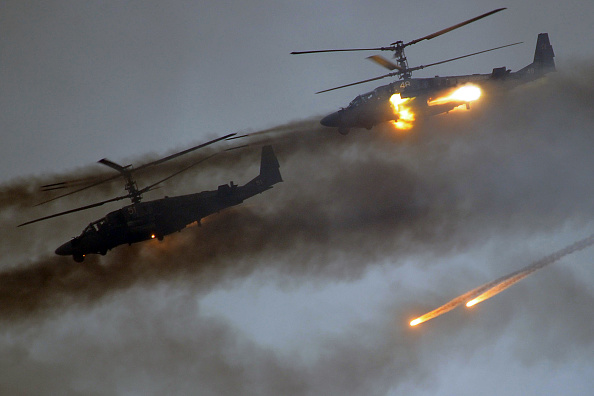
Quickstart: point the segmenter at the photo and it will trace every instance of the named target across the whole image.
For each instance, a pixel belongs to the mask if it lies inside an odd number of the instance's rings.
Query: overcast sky
[[[143,153],[174,149],[227,133],[266,128],[290,121],[327,113],[347,105],[356,95],[377,87],[374,83],[316,96],[318,90],[384,74],[384,69],[364,59],[369,53],[289,56],[290,51],[333,47],[382,46],[399,39],[412,40],[501,6],[509,9],[441,37],[410,47],[407,53],[411,65],[425,64],[522,40],[525,44],[415,73],[417,76],[486,73],[501,65],[516,70],[532,60],[537,33],[549,32],[559,67],[567,68],[593,56],[591,20],[593,6],[590,2],[570,1],[565,3],[528,1],[517,4],[496,4],[487,0],[442,2],[349,1],[338,3],[307,1],[292,4],[273,1],[237,2],[174,2],[166,4],[154,1],[104,2],[57,1],[42,5],[27,1],[4,1],[0,7],[0,77],[3,84],[0,99],[4,110],[1,124],[3,139],[0,167],[5,178],[56,170],[60,171],[91,163],[106,156],[122,160]]]
[[[1,155],[0,244],[0,393],[48,394],[239,394],[584,395],[594,387],[594,274],[591,250],[569,256],[472,310],[459,309],[411,331],[407,321],[479,285],[516,270],[593,233],[592,212],[594,59],[593,2],[534,1],[496,4],[490,1],[404,2],[366,0],[337,2],[188,2],[6,1],[0,4]],[[116,205],[16,230],[15,225],[47,212],[89,203],[95,196],[73,198],[50,208],[27,209],[37,201],[36,188],[54,172],[68,178],[96,169],[94,162],[104,157],[128,163],[149,154],[162,154],[233,132],[256,132],[264,129],[283,130],[271,135],[285,181],[270,191],[162,242],[120,247],[81,266],[53,255],[53,250]],[[316,96],[318,90],[381,75],[385,71],[365,59],[366,53],[290,55],[295,50],[386,45],[397,40],[410,41],[501,6],[509,9],[441,37],[406,49],[411,67],[523,40],[524,44],[415,73],[419,76],[489,73],[494,66],[516,70],[532,62],[537,34],[548,31],[559,73],[459,114],[437,117],[413,129],[412,136],[397,139],[386,127],[344,136],[316,125],[319,117],[347,105],[357,95],[380,85],[372,83]],[[158,190],[153,197],[212,188],[231,179],[242,184],[258,172],[258,148],[232,154]]]

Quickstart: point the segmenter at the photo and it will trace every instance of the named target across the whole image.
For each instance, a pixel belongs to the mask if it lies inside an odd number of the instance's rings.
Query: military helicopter
[[[133,203],[111,212],[104,217],[89,224],[80,235],[63,244],[54,251],[57,255],[72,256],[75,262],[82,262],[87,254],[105,254],[116,246],[154,239],[162,240],[164,236],[183,229],[188,225],[216,212],[241,203],[246,199],[272,188],[275,183],[282,182],[278,161],[271,146],[263,146],[261,156],[260,174],[241,187],[233,183],[221,185],[215,190],[142,202],[142,194],[153,189],[159,184],[215,155],[211,155],[180,170],[157,182],[139,190],[133,176],[134,172],[169,160],[235,135],[231,134],[135,168],[130,165],[122,166],[104,158],[98,162],[115,170],[120,174],[56,197],[43,203],[75,193],[120,177],[124,177],[127,194],[99,202],[29,221],[19,225],[19,227],[52,218],[100,206],[107,203],[129,198]],[[46,191],[66,187],[67,181],[43,186]]]
[[[409,67],[404,51],[406,47],[425,40],[429,40],[506,9],[499,8],[410,42],[396,41],[385,47],[318,50],[292,52],[291,54],[355,51],[394,51],[395,63],[376,54],[367,58],[393,72],[384,75],[316,92],[318,94],[386,78],[398,76],[399,80],[377,88],[370,92],[358,96],[346,107],[325,117],[320,121],[323,126],[336,127],[341,134],[347,134],[350,128],[363,128],[370,129],[375,125],[388,121],[396,121],[403,115],[394,109],[394,95],[399,95],[397,101],[406,101],[408,107],[414,108],[414,113],[422,117],[444,113],[464,104],[469,108],[470,99],[455,96],[441,100],[456,89],[471,84],[480,86],[504,82],[508,85],[518,84],[540,78],[550,71],[555,71],[554,54],[547,33],[539,33],[533,63],[513,73],[505,67],[493,68],[492,73],[428,78],[412,78],[412,72],[421,69],[520,44],[521,42],[501,46],[425,65]]]

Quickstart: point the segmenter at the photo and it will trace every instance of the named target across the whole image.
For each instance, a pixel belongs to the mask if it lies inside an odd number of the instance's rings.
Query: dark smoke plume
[[[118,383],[126,380],[107,369],[104,362],[141,354],[154,347],[157,355],[143,364],[149,374],[164,370],[176,380],[172,386],[183,393],[201,385],[204,394],[242,394],[259,394],[385,394],[398,388],[408,378],[430,374],[434,352],[443,350],[444,337],[428,331],[427,345],[395,326],[393,317],[383,318],[371,329],[352,329],[320,346],[328,349],[310,364],[281,357],[243,338],[233,326],[199,317],[196,323],[186,323],[182,314],[195,307],[182,296],[165,301],[181,304],[159,308],[157,329],[143,321],[143,290],[165,289],[164,295],[180,288],[195,298],[263,271],[289,284],[326,283],[358,279],[387,260],[397,269],[414,257],[417,268],[438,270],[439,258],[465,252],[503,237],[517,241],[565,227],[576,231],[590,226],[594,193],[592,148],[594,144],[591,81],[594,71],[590,67],[573,76],[559,74],[474,107],[470,112],[455,113],[421,122],[408,136],[395,135],[387,128],[353,132],[345,138],[308,120],[244,138],[253,147],[224,153],[202,164],[197,173],[187,173],[153,193],[152,197],[212,189],[230,180],[243,184],[258,172],[259,144],[272,142],[281,164],[284,182],[239,206],[207,218],[201,227],[191,227],[160,242],[155,241],[117,248],[104,257],[93,257],[81,264],[51,255],[54,248],[115,206],[15,230],[14,226],[43,212],[67,209],[95,196],[91,193],[52,204],[46,209],[24,209],[37,199],[36,187],[46,180],[22,181],[3,186],[0,213],[6,221],[1,234],[0,321],[16,328],[32,322],[41,323],[31,338],[43,333],[52,322],[70,314],[101,315],[103,305],[115,310],[120,299],[132,305],[121,316],[132,315],[141,325],[122,320],[118,335],[124,346],[103,352],[101,341],[87,346],[73,341],[72,353],[82,360],[83,353],[98,357],[97,367],[92,362],[89,371],[109,377],[101,393],[121,393]],[[454,335],[461,325],[449,322],[439,330],[447,334],[461,359],[473,351]],[[77,388],[70,372],[89,378],[87,370],[65,361],[58,370],[72,389],[90,389],[82,385]],[[395,316],[403,316],[415,299],[404,295],[386,310]],[[33,357],[6,341],[2,349],[28,363]],[[500,330],[513,316],[512,310],[502,308],[495,327]],[[166,366],[172,360],[187,368],[186,374],[168,372]],[[173,325],[176,321],[202,333],[188,335]],[[582,287],[574,292],[585,307],[590,299]],[[66,175],[66,179],[95,174],[91,169]],[[120,193],[118,184],[104,189],[101,193]],[[179,344],[163,346],[156,340],[179,340]],[[450,292],[457,283],[443,284],[443,293]],[[28,372],[43,371],[42,360]],[[11,373],[9,363],[0,360],[4,372]],[[139,330],[147,344],[131,333]],[[131,371],[131,361],[120,364]],[[158,296],[149,301],[159,307]],[[402,294],[412,287],[403,285]],[[198,381],[186,380],[196,374]]]
[[[510,227],[520,232],[536,232],[571,221],[578,222],[594,208],[594,202],[577,199],[591,192],[591,183],[581,184],[582,175],[594,169],[589,157],[576,152],[593,139],[589,131],[581,128],[560,135],[558,129],[519,128],[507,119],[520,116],[509,101],[479,108],[476,112],[431,119],[405,137],[397,137],[388,129],[378,132],[355,132],[345,138],[310,121],[293,123],[267,132],[280,160],[285,182],[240,206],[209,218],[201,228],[190,228],[164,242],[162,247],[151,244],[117,248],[107,256],[90,260],[109,274],[106,284],[96,282],[98,274],[59,258],[43,259],[13,268],[17,279],[37,279],[33,276],[20,275],[22,271],[41,272],[72,293],[98,295],[102,293],[64,285],[59,280],[76,272],[75,283],[79,277],[106,289],[124,284],[124,279],[153,280],[185,271],[195,272],[199,276],[207,268],[216,267],[214,278],[237,272],[248,274],[260,265],[255,257],[272,257],[289,265],[276,268],[299,276],[358,277],[366,269],[361,263],[376,261],[397,251],[404,255],[428,248],[435,252],[448,251],[479,242]],[[200,165],[199,171],[168,183],[163,189],[177,193],[213,189],[230,179],[243,183],[257,173],[259,149],[232,150]],[[5,242],[18,237],[24,249],[29,242],[51,257],[51,250],[108,210],[101,208],[90,214],[84,212],[21,229],[6,231]],[[523,107],[524,121],[535,123],[544,116],[548,118],[558,104],[539,101],[543,94],[568,81],[559,78],[546,85],[532,87],[511,97]],[[30,203],[37,195],[32,187],[21,184],[13,200]],[[67,208],[80,204],[79,197],[69,197],[51,209]],[[324,264],[343,256],[348,257],[338,266]],[[156,178],[172,170],[173,165],[157,171]],[[67,225],[69,233],[57,232],[56,225]],[[57,262],[67,269],[48,270]],[[163,269],[162,261],[177,263]],[[576,90],[581,98],[581,85],[576,81]],[[5,191],[17,191],[16,186],[6,186]],[[195,161],[201,154],[197,154],[184,162]],[[86,170],[85,175],[98,176]],[[582,170],[568,173],[567,169]]]

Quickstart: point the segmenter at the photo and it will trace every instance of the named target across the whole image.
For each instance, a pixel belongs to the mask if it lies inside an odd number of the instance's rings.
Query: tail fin
[[[279,170],[280,166],[278,161],[273,151],[272,146],[269,145],[262,148],[261,160],[260,173],[259,177],[265,185],[271,186],[272,185],[283,181]]]
[[[251,197],[270,189],[275,184],[283,181],[279,170],[280,166],[271,146],[265,146],[262,148],[260,174],[242,186],[234,185],[232,181],[230,185],[220,185],[217,192],[217,202],[225,205],[225,207],[236,205]]]
[[[550,69],[549,71],[555,71],[554,52],[549,40],[548,33],[540,33],[538,36],[535,52],[533,64],[540,65],[541,68],[546,69]]]
[[[520,73],[533,74],[537,76],[556,71],[554,59],[554,52],[549,40],[548,33],[540,33],[538,36],[533,63],[518,71]]]

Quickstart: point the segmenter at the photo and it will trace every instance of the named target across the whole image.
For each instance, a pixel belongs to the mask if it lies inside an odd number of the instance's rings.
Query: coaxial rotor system
[[[401,79],[408,79],[412,77],[412,72],[420,69],[445,63],[488,52],[515,45],[520,44],[521,42],[505,45],[437,62],[421,66],[409,67],[406,55],[404,51],[406,47],[420,42],[426,40],[430,40],[449,32],[504,10],[507,8],[499,8],[480,15],[423,37],[407,42],[399,40],[391,43],[387,46],[364,48],[331,49],[304,51],[295,51],[290,54],[306,54],[336,52],[371,51],[393,51],[395,62],[389,60],[379,55],[374,55],[366,58],[392,71],[392,72],[385,75],[352,83],[320,91],[315,93],[321,93],[356,85],[381,79],[396,76]]]
[[[134,205],[140,202],[143,194],[154,189],[160,184],[210,158],[216,154],[213,154],[197,161],[158,181],[140,189],[138,187],[133,175],[134,173],[160,164],[223,140],[227,140],[237,134],[233,133],[224,136],[179,152],[142,165],[135,168],[130,164],[123,166],[105,158],[97,162],[115,170],[119,173],[108,178],[87,180],[81,179],[71,181],[48,184],[41,187],[42,191],[49,191],[74,187],[78,187],[76,189],[44,201],[36,205],[37,206],[71,195],[114,180],[120,177],[124,177],[126,194],[102,201],[36,219],[20,224],[19,227],[44,220],[97,207],[109,203],[129,198]]]

